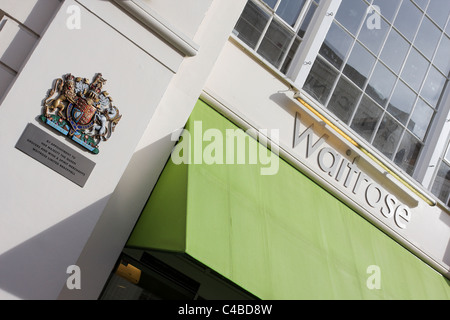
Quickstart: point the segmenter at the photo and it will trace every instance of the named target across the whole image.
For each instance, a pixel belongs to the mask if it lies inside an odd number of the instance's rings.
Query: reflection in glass
[[[278,0],[263,0],[267,5],[273,9],[274,9],[275,6]]]
[[[338,73],[335,71],[323,61],[319,57],[315,62],[303,88],[307,92],[318,101],[324,106],[331,92],[331,89],[337,77]]]
[[[370,142],[375,129],[380,118],[382,114],[382,110],[378,106],[378,105],[365,95],[364,95],[352,122],[351,128],[367,141]]]
[[[443,161],[440,166],[432,188],[432,193],[435,195],[450,208],[450,167]]]
[[[338,83],[327,108],[336,115],[339,119],[348,124],[349,121],[358,102],[361,91],[344,78],[341,78]]]
[[[429,66],[429,62],[416,50],[412,49],[409,55],[404,68],[402,72],[402,77],[414,90],[418,91],[423,81],[424,81],[425,75]]]
[[[306,1],[307,0],[281,0],[281,2],[278,7],[276,11],[276,14],[289,24],[292,28],[295,24],[304,5]]]
[[[446,78],[436,69],[432,67],[428,75],[421,93],[421,96],[427,100],[432,106],[436,108],[443,91],[446,82]]]
[[[368,78],[370,72],[375,62],[375,57],[361,45],[357,42],[356,42],[348,61],[343,71],[344,74],[348,76],[351,80],[361,88],[363,88]]]
[[[366,93],[370,96],[383,107],[386,105],[387,101],[394,86],[396,78],[394,74],[388,70],[385,66],[380,63],[378,63],[366,89]]]
[[[250,47],[254,49],[269,19],[269,16],[256,6],[253,2],[249,1],[245,7],[244,10],[235,27],[235,34],[236,32],[239,39],[240,39]]]
[[[444,36],[442,39],[435,57],[434,64],[446,75],[448,75],[450,71],[450,40],[448,37]],[[450,27],[450,22],[449,25]]]
[[[263,57],[278,68],[280,64],[284,55],[288,49],[289,46],[294,35],[280,25],[280,23],[274,19],[271,23],[261,43],[257,52]]]
[[[404,0],[401,6],[398,14],[395,20],[394,25],[409,41],[412,41],[417,30],[421,19],[422,15],[421,11],[409,0]]]
[[[421,150],[423,145],[414,137],[410,133],[406,132],[395,156],[394,161],[400,168],[410,175],[414,173],[415,166]]]
[[[431,122],[434,114],[434,110],[429,106],[421,99],[419,99],[411,118],[408,124],[408,129],[416,135],[420,140],[424,140]]]
[[[374,0],[373,5],[379,6],[382,16],[385,17],[388,21],[392,22],[392,20],[400,4],[401,0]]]
[[[450,13],[450,1],[446,0],[431,0],[429,5],[427,9],[427,12],[433,20],[434,21],[442,28],[444,28],[445,24]]]
[[[435,51],[441,35],[441,31],[426,17],[425,17],[419,29],[415,42],[416,47],[429,59],[431,59]]]
[[[395,152],[403,131],[402,127],[390,116],[386,113],[380,125],[374,140],[373,145],[388,158],[391,160]]]
[[[388,29],[389,31],[389,26],[384,19],[380,19],[381,28],[368,28],[367,26],[363,26],[358,37],[359,40],[370,50],[377,55],[379,52],[386,36]]]
[[[318,6],[315,2],[312,2],[304,19],[303,20],[303,21],[298,32],[298,35],[302,38],[303,38],[310,23]]]
[[[400,72],[401,67],[405,59],[409,49],[410,45],[398,32],[392,29],[388,37],[380,57],[386,64],[389,67],[396,73]]]
[[[301,42],[301,40],[297,37],[296,37],[292,46],[287,55],[282,67],[280,70],[282,73],[286,73],[291,64],[293,58]]]
[[[339,26],[335,23],[333,23],[330,28],[325,40],[319,52],[324,57],[330,62],[339,70],[342,65],[343,61],[346,57],[350,47],[353,41],[353,38]]]
[[[409,118],[409,116],[414,105],[417,95],[401,81],[399,81],[396,87],[388,107],[387,111],[403,124],[406,124]]]
[[[353,34],[356,35],[357,31],[360,26],[363,19],[365,18],[368,6],[361,0],[346,0],[341,2],[341,4],[336,15],[336,20],[340,22],[345,28]]]

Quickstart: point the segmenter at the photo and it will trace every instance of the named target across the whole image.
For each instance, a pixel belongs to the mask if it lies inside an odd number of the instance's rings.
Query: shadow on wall
[[[67,267],[75,263],[99,217],[98,212],[102,212],[110,196],[106,196],[94,203],[24,242],[0,255],[0,289],[20,299],[29,300],[53,300],[57,298],[62,287],[66,285],[66,280],[70,275],[67,271]],[[49,210],[58,210],[55,208],[49,208]],[[0,299],[4,299],[1,292]],[[14,299],[14,297],[7,297],[7,299]],[[81,275],[81,284],[83,279]]]
[[[57,299],[61,300],[98,299],[101,292],[134,227],[156,183],[168,160],[175,143],[169,134],[134,153],[132,159],[113,193],[107,203],[106,207],[76,264],[82,269],[82,290],[69,290],[65,285]]]

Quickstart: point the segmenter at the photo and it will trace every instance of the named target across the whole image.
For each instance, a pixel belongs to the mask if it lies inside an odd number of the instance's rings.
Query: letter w
[[[295,122],[294,139],[294,143],[293,148],[296,148],[306,137],[307,139],[306,158],[307,158],[315,152],[329,137],[325,134],[317,140],[315,144],[312,143],[312,139],[314,134],[314,124],[313,124],[309,127],[301,134],[299,134],[301,121],[300,120],[300,114],[298,113],[297,112]]]

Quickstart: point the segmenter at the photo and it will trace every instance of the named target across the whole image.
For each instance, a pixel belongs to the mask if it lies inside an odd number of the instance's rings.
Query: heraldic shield
[[[101,141],[106,141],[110,138],[122,116],[117,107],[113,106],[112,101],[107,92],[102,90],[103,86],[106,82],[101,73],[95,75],[94,82],[90,83],[86,78],[76,78],[70,74],[56,80],[54,85],[44,102],[43,116],[41,114],[41,121],[67,136],[80,145],[95,154],[99,154],[99,145]]]

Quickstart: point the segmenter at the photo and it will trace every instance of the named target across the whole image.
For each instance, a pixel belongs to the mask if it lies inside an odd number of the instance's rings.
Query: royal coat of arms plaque
[[[86,78],[75,77],[71,74],[67,74],[63,77],[55,80],[53,88],[49,91],[48,95],[44,101],[43,113],[40,118],[45,123],[71,139],[94,154],[99,154],[99,145],[101,141],[106,141],[110,138],[122,116],[119,112],[118,108],[112,104],[112,99],[106,91],[103,91],[103,86],[106,82],[101,73],[97,73],[92,83]]]

